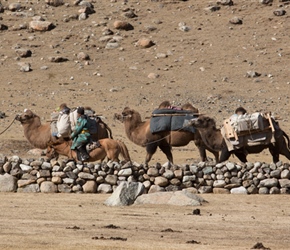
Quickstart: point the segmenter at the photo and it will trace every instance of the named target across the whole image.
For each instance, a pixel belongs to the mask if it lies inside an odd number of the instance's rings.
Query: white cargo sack
[[[57,122],[59,113],[57,112],[52,112],[50,117],[51,127],[51,131],[52,133],[56,133],[58,132],[57,127]]]
[[[264,130],[264,128],[263,117],[261,113],[257,112],[252,114],[236,115],[231,116],[230,120],[230,124],[236,132],[238,134],[242,132],[248,131],[259,130]]]
[[[76,109],[72,112],[70,112],[69,116],[71,128],[71,129],[73,132],[76,126],[77,120],[78,119],[77,116],[77,109]]]
[[[60,114],[57,121],[57,128],[58,132],[57,136],[65,138],[66,137],[70,137],[71,131],[70,117],[69,114]]]

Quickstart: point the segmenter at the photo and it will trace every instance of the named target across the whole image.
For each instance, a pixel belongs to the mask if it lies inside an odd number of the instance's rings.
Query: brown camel
[[[207,161],[205,149],[207,149],[213,153],[217,162],[218,158],[218,152],[208,149],[206,145],[203,142],[199,134],[200,133],[192,133],[188,131],[181,130],[177,131],[165,131],[152,134],[150,130],[150,118],[142,122],[141,116],[136,110],[126,107],[121,114],[115,114],[114,118],[124,123],[126,135],[132,142],[140,146],[145,147],[147,152],[145,160],[145,164],[147,165],[156,151],[158,146],[166,156],[169,162],[173,164],[173,158],[171,150],[171,146],[178,147],[187,145],[190,141],[194,141],[199,151],[200,156],[202,161]],[[195,109],[194,112],[199,111]]]
[[[100,146],[92,150],[89,154],[90,158],[85,162],[103,161],[107,157],[109,161],[114,161],[119,162],[119,154],[123,157],[126,162],[131,162],[130,156],[127,148],[125,144],[118,140],[114,140],[109,138],[99,139]],[[65,141],[54,143],[49,144],[47,149],[46,156],[50,159],[54,157],[58,157],[58,154],[66,156],[70,159],[75,159],[73,160],[78,161],[77,152],[71,149],[72,141]]]
[[[56,138],[52,136],[51,131],[50,123],[48,123],[42,124],[39,116],[35,114],[30,110],[25,109],[23,114],[17,116],[16,119],[17,120],[22,124],[24,130],[24,134],[27,139],[34,147],[42,149],[46,149],[49,142],[53,141],[54,142],[58,141],[57,140]],[[108,129],[107,131],[108,126],[102,125],[106,123],[99,123],[97,138],[97,139],[108,138],[109,136]],[[109,129],[110,135],[111,133]]]
[[[282,154],[290,160],[290,152],[289,150],[290,144],[288,135],[282,130],[278,126],[272,118],[272,121],[275,125],[275,129],[274,133],[275,143],[270,142],[266,144],[253,145],[249,145],[248,140],[242,140],[243,144],[240,148],[229,151],[225,140],[222,134],[221,130],[216,128],[216,123],[214,119],[209,117],[204,116],[200,116],[197,120],[192,120],[192,124],[199,132],[205,144],[213,150],[217,152],[221,151],[219,162],[223,162],[229,159],[230,155],[233,153],[238,157],[241,162],[247,162],[246,157],[247,153],[259,153],[264,149],[268,148],[273,158],[273,162],[275,163],[279,161],[279,154]],[[267,130],[260,132],[269,138],[271,138],[273,133],[270,128]],[[287,145],[284,136],[287,139],[288,143]]]

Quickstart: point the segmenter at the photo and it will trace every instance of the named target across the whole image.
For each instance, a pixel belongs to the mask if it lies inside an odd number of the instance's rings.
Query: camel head
[[[125,107],[121,114],[116,114],[114,115],[114,119],[116,119],[122,122],[130,120],[134,119],[132,118],[134,117],[135,119],[136,117],[138,121],[142,119],[141,118],[140,114],[136,111],[132,109],[128,108],[130,107]]]
[[[23,113],[23,114],[18,115],[16,116],[16,120],[20,121],[21,125],[22,124],[30,123],[33,119],[34,118],[38,116],[34,114],[31,110],[25,109]]]
[[[199,128],[206,128],[204,129],[211,128],[216,128],[216,123],[214,119],[206,116],[200,116],[196,119],[192,119],[191,122],[192,126],[198,129]]]

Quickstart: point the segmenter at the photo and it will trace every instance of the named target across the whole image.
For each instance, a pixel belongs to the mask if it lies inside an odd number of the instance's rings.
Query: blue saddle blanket
[[[157,109],[152,112],[152,116],[150,120],[150,129],[151,133],[155,133],[163,131],[172,131],[181,130],[190,132],[195,133],[195,129],[193,126],[189,126],[189,121],[194,118],[195,118],[199,117],[195,114],[194,114],[187,110],[183,110],[163,109]]]

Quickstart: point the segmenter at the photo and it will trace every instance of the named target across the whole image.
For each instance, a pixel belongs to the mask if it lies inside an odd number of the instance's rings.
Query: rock
[[[113,190],[111,185],[109,184],[108,184],[103,183],[99,185],[97,189],[97,192],[100,193],[112,193]]]
[[[125,31],[133,30],[134,28],[131,24],[125,21],[122,21],[118,20],[113,23],[114,28],[121,30],[127,30]]]
[[[220,6],[210,6],[203,9],[206,11],[214,12],[220,10]]]
[[[72,190],[69,185],[65,184],[60,184],[58,185],[57,186],[58,192],[61,193],[71,193],[72,191]]]
[[[15,11],[19,11],[22,7],[20,3],[12,3],[10,4],[9,4],[8,8],[9,10],[14,12]]]
[[[125,12],[121,15],[124,17],[129,18],[134,18],[138,16],[134,13],[134,11],[133,10],[129,10]]]
[[[274,3],[273,2],[273,0],[259,0],[259,2],[266,5]]]
[[[272,179],[268,179],[262,180],[260,182],[260,187],[265,187],[269,188],[274,187],[278,185],[278,180],[275,178],[270,178]]]
[[[159,176],[155,178],[154,184],[160,186],[160,187],[164,187],[168,185],[168,179],[164,177],[160,176]]]
[[[243,22],[241,18],[237,17],[232,17],[234,18],[231,18],[229,22],[232,24],[243,24]]]
[[[31,21],[29,24],[29,28],[36,31],[49,31],[55,27],[53,23],[46,21]]]
[[[31,185],[27,185],[23,187],[21,187],[17,189],[17,192],[22,193],[36,193],[40,192],[39,184],[29,184]]]
[[[84,52],[79,52],[77,55],[77,59],[81,61],[90,60],[90,58],[88,54]]]
[[[32,70],[31,67],[30,63],[20,62],[18,64],[20,67],[20,71],[23,72],[28,72]]]
[[[35,180],[18,180],[17,184],[18,188],[23,187],[24,187],[33,183],[35,183]]]
[[[68,59],[60,56],[56,56],[58,57],[48,57],[48,59],[50,62],[54,62],[59,63],[60,62],[64,62],[68,61]]]
[[[44,193],[57,193],[58,190],[57,185],[56,185],[53,183],[49,181],[45,181],[41,183],[40,188],[41,192]]]
[[[155,45],[155,43],[151,40],[147,38],[142,38],[137,41],[136,45],[141,47],[144,48],[149,48]]]
[[[228,6],[232,6],[234,4],[232,0],[218,0],[216,3],[220,5]]]
[[[242,187],[239,187],[231,189],[230,193],[233,194],[247,194],[248,193],[246,188],[241,186]]]
[[[261,76],[261,74],[254,71],[247,71],[246,76],[246,77],[251,78],[253,78]]]
[[[157,185],[151,185],[149,191],[148,189],[148,193],[163,192],[165,191],[165,188],[163,187],[161,187]]]
[[[198,196],[197,195],[185,190],[181,190],[183,191],[167,192],[161,192],[148,194],[144,194],[138,197],[134,203],[135,204],[163,204],[181,206],[199,206],[206,201],[202,198]]]
[[[108,185],[109,184],[113,186],[113,185],[117,185],[117,183],[118,177],[115,175],[107,175],[105,179],[105,181]]]
[[[94,180],[90,180],[88,181],[82,186],[84,194],[85,193],[96,193],[97,191],[97,185],[95,181]]]
[[[148,78],[152,79],[156,79],[160,77],[160,75],[155,73],[149,73]]]
[[[64,1],[62,0],[45,0],[45,3],[52,6],[56,7],[60,6],[64,4]]]
[[[17,178],[7,173],[3,174],[5,175],[0,175],[0,192],[15,192],[17,189]]]
[[[121,182],[120,184],[113,193],[105,202],[104,204],[108,206],[123,206],[132,205],[135,201],[138,196],[142,195],[145,189],[142,183],[134,182],[128,183],[130,182]]]
[[[224,188],[213,188],[213,193],[216,194],[229,194],[230,192],[228,189]]]
[[[0,30],[8,30],[8,26],[3,24],[0,24]]]
[[[273,14],[276,16],[282,16],[286,14],[286,11],[283,9],[275,9],[277,10],[273,11]]]

